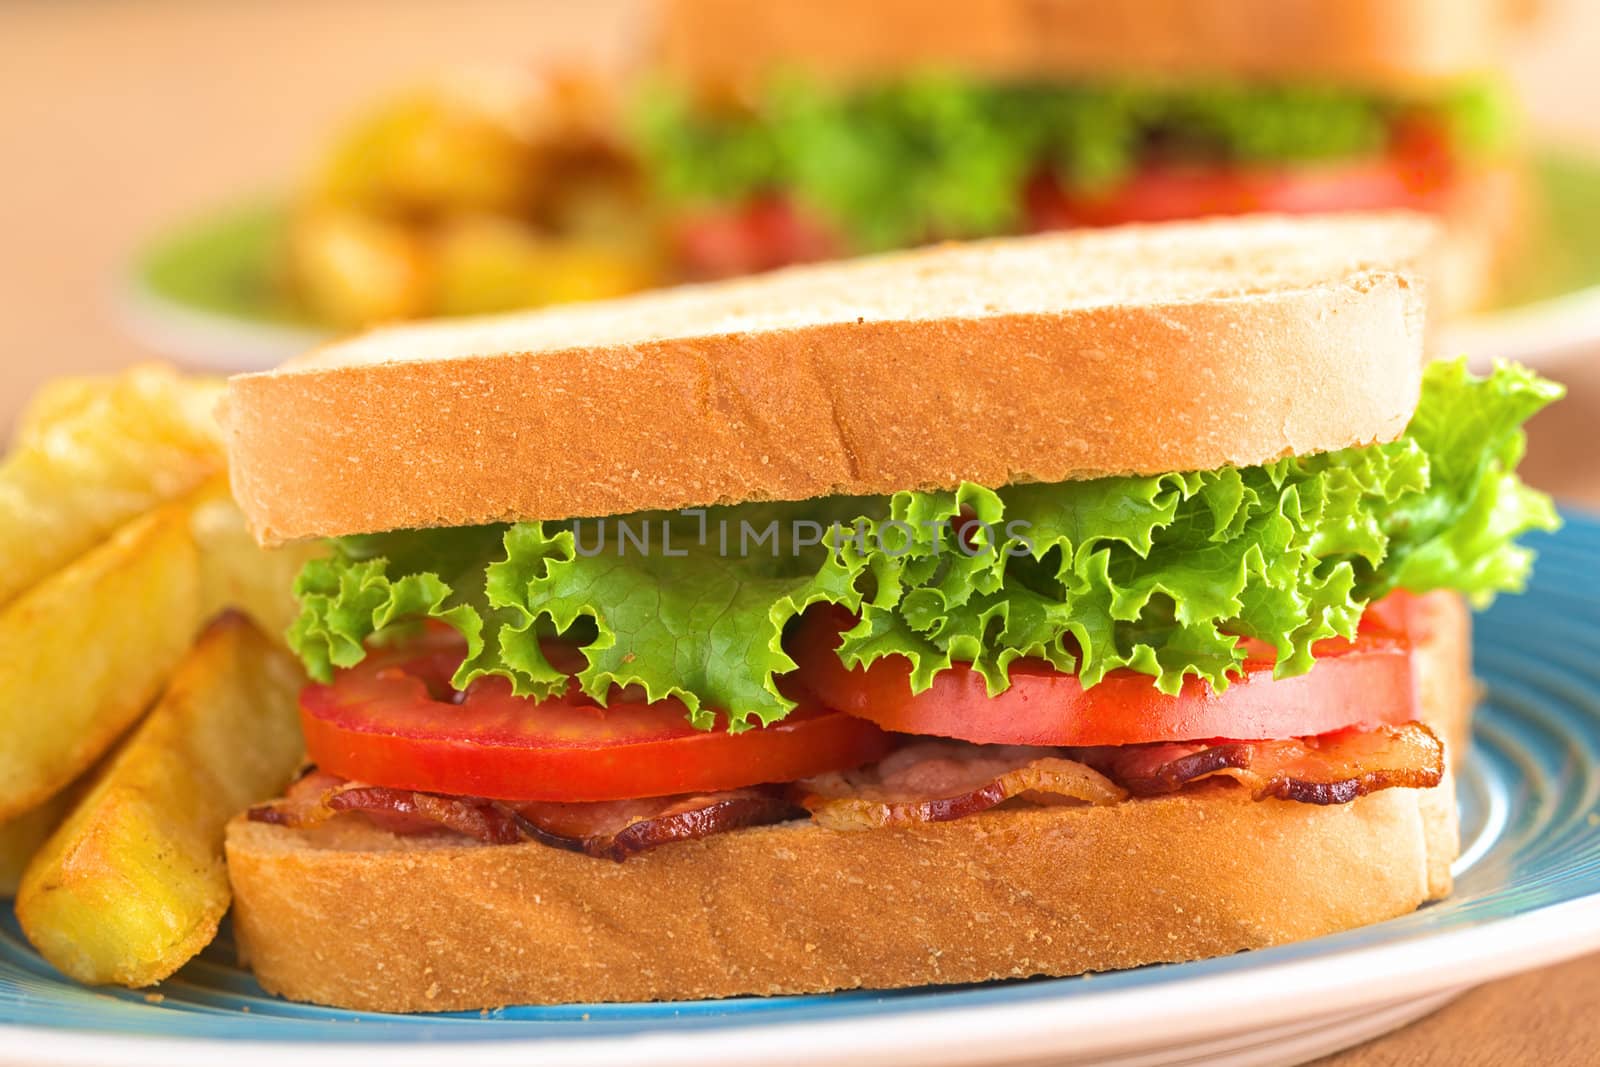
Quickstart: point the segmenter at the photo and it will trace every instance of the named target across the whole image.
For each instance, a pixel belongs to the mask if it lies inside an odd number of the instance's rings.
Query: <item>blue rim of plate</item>
[[[1563,531],[1528,539],[1541,554],[1526,595],[1501,598],[1475,625],[1475,668],[1486,689],[1474,727],[1474,749],[1460,777],[1463,848],[1453,897],[1398,919],[1330,937],[1218,959],[1068,979],[1038,979],[970,987],[665,1004],[522,1007],[487,1013],[417,1016],[360,1013],[289,1003],[268,995],[235,965],[227,929],[213,946],[164,985],[149,991],[83,989],[61,978],[22,940],[8,905],[0,916],[0,1030],[10,1036],[56,1033],[263,1041],[287,1054],[309,1042],[337,1047],[456,1043],[481,1050],[512,1041],[523,1049],[588,1047],[649,1034],[689,1037],[743,1028],[805,1026],[909,1018],[933,1035],[940,1020],[994,1017],[987,1009],[1045,1007],[1060,1020],[1137,1004],[1130,994],[1151,994],[1171,1008],[1200,988],[1245,990],[1242,981],[1269,974],[1284,989],[1317,972],[1360,980],[1361,968],[1338,967],[1339,960],[1416,960],[1415,973],[1453,959],[1460,967],[1409,988],[1413,996],[1459,986],[1600,946],[1600,517],[1568,511]],[[1381,995],[1382,982],[1368,972],[1371,999]],[[1345,1004],[1360,991],[1343,989]]]

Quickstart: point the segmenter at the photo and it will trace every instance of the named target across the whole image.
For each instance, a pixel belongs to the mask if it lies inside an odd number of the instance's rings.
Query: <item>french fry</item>
[[[295,659],[268,641],[244,616],[231,612],[210,625],[176,672],[164,696],[26,870],[15,907],[22,930],[42,955],[62,972],[82,982],[143,987],[166,978],[209,943],[232,899],[222,856],[225,822],[249,805],[279,793],[302,760],[303,744],[298,724],[297,695],[304,678]]]
[[[43,805],[0,825],[0,897],[11,897],[16,894],[23,870],[39,848],[60,823],[69,807],[73,791],[69,789],[58,794]]]
[[[142,436],[184,447],[186,451],[221,452],[221,430],[214,413],[224,385],[218,378],[186,375],[162,363],[136,365],[114,375],[55,378],[37,388],[17,420],[11,447],[15,449],[51,447],[63,429],[76,437],[84,432],[86,422],[98,421],[142,431]]]
[[[213,411],[220,395],[220,384],[208,379],[186,378],[165,367],[146,366],[106,379],[67,379],[45,387],[21,419],[13,450],[0,464],[0,608],[66,566],[134,518],[193,491],[224,468],[225,460]]]
[[[199,550],[202,614],[209,618],[228,608],[242,611],[256,622],[268,635],[281,642],[299,610],[292,592],[294,579],[306,562],[327,550],[318,544],[289,545],[269,550],[260,548],[249,533],[243,514],[228,492],[226,484],[218,480],[199,496],[193,514],[192,528]]]
[[[0,611],[0,737],[0,823],[19,816],[63,789],[93,764],[150,706],[202,625],[198,552],[190,529],[191,507],[179,502],[134,520],[107,540]]]
[[[100,377],[70,377],[49,380],[38,387],[18,417],[10,447],[17,449],[35,447],[43,442],[50,429],[82,413],[104,394],[114,380]]]

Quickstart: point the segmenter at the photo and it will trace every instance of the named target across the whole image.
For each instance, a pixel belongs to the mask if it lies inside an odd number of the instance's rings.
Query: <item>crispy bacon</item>
[[[784,821],[802,814],[779,790],[770,788],[746,788],[710,794],[591,803],[526,803],[516,805],[512,814],[528,837],[552,846],[620,861],[630,856],[670,842],[696,839],[731,830]]]
[[[817,824],[834,830],[861,830],[954,820],[1012,801],[1033,804],[1113,804],[1128,798],[1170,794],[1209,777],[1229,778],[1249,790],[1252,796],[1327,805],[1344,803],[1388,787],[1436,787],[1444,774],[1443,745],[1427,726],[1411,723],[1302,739],[1155,744],[1090,748],[1049,748],[985,745],[949,740],[914,740],[873,766],[812,777],[785,787],[754,787],[707,794],[592,803],[514,803],[467,797],[454,797],[354,783],[314,770],[293,785],[282,799],[250,809],[250,819],[297,828],[314,826],[342,814],[358,814],[397,834],[451,832],[494,845],[532,841],[617,861],[668,843],[784,821],[809,812]]]
[[[795,796],[819,824],[835,829],[854,830],[952,820],[1019,798],[1030,803],[1114,803],[1129,796],[1144,797],[1175,792],[1196,781],[1213,776],[1231,777],[1258,799],[1272,798],[1317,804],[1341,804],[1386,787],[1435,787],[1443,775],[1443,748],[1436,736],[1423,724],[1413,723],[1398,727],[1343,731],[1315,738],[1250,742],[1182,743],[1067,749],[977,745],[954,741],[922,741],[902,748],[874,767],[820,776],[796,784]]]
[[[358,814],[395,834],[415,834],[448,831],[491,844],[514,844],[528,840],[618,861],[663,844],[694,839],[729,830],[777,822],[803,814],[775,788],[748,788],[712,794],[591,803],[511,803],[471,797],[456,797],[349,782],[329,774],[313,771],[291,786],[283,799],[249,809],[249,819],[294,828],[310,828],[341,814]]]
[[[415,791],[373,786],[353,786],[342,789],[328,798],[326,805],[335,812],[360,812],[393,832],[406,832],[412,828],[449,830],[491,844],[516,844],[524,838],[512,812],[497,802],[480,798],[443,796]]]
[[[439,796],[434,794],[350,782],[322,772],[313,772],[295,783],[281,800],[252,808],[248,814],[251,820],[298,828],[315,826],[341,813],[357,811],[382,828],[398,834],[417,834],[447,830],[491,844],[513,844],[525,839],[521,829],[511,812],[497,802],[480,798]]]
[[[293,828],[306,828],[326,820],[332,814],[323,801],[331,792],[346,784],[346,780],[310,767],[288,787],[283,797],[251,807],[246,814],[250,820]]]
[[[819,825],[839,830],[860,830],[958,819],[1018,797],[1040,804],[1063,803],[1111,804],[1126,798],[1126,792],[1086,765],[1058,756],[1059,750],[1014,746],[986,746],[957,741],[918,741],[894,752],[877,765],[853,771],[826,774],[796,783],[793,794]]]
[[[1359,730],[1352,729],[1312,738],[1246,742],[1183,743],[1076,749],[1073,754],[1126,788],[1134,797],[1172,793],[1195,781],[1214,776],[1230,777],[1249,789],[1256,799],[1276,798],[1323,805],[1345,803],[1378,790],[1394,787],[1430,788],[1440,783],[1444,769],[1443,746],[1435,734],[1421,722]]]

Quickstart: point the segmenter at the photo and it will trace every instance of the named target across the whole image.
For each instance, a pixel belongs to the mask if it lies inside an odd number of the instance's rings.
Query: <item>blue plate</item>
[[[146,992],[83,989],[60,978],[21,938],[8,906],[0,920],[0,1047],[49,1062],[214,1063],[226,1038],[230,1063],[330,1060],[381,1047],[385,1062],[520,1062],[741,1064],[805,1062],[984,1063],[1047,1055],[1069,1062],[1162,1062],[1162,1049],[1238,1053],[1247,1048],[1251,1063],[1291,1063],[1395,1026],[1475,983],[1600,947],[1600,520],[1571,513],[1562,533],[1531,539],[1542,555],[1527,595],[1501,598],[1477,623],[1476,667],[1488,690],[1475,725],[1475,748],[1460,781],[1464,849],[1454,896],[1409,916],[1337,936],[1220,959],[1078,978],[902,992],[650,1005],[589,1005],[436,1016],[373,1015],[291,1004],[267,995],[237,966],[228,934],[159,989]]]

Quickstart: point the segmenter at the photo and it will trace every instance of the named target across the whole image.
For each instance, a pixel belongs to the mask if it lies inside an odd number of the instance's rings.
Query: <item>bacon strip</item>
[[[1077,749],[1075,755],[1122,785],[1135,797],[1172,793],[1195,781],[1214,776],[1230,777],[1250,790],[1256,799],[1274,798],[1322,805],[1345,803],[1378,790],[1394,787],[1430,788],[1440,783],[1444,769],[1443,747],[1437,736],[1421,722],[1341,732],[1311,738],[1248,742],[1184,743]]]
[[[530,838],[552,846],[619,861],[632,855],[675,841],[696,839],[735,829],[784,821],[801,814],[778,789],[747,788],[702,795],[589,803],[523,803],[514,807],[512,815]]]
[[[298,829],[314,826],[344,812],[358,812],[389,832],[408,835],[446,830],[490,844],[514,844],[525,838],[512,813],[496,802],[480,798],[447,796],[350,782],[322,772],[313,772],[292,785],[283,799],[252,808],[248,813],[249,819]]]
[[[1085,764],[1058,756],[1058,750],[1018,746],[985,746],[956,741],[919,741],[898,750],[873,767],[818,776],[795,784],[794,795],[819,825],[838,830],[861,830],[959,819],[1020,796],[1040,804],[1059,803],[1113,804],[1125,798],[1126,792]]]
[[[754,787],[707,794],[593,803],[513,803],[364,785],[314,771],[291,786],[283,799],[250,809],[250,819],[297,828],[314,826],[342,814],[358,814],[397,834],[449,831],[493,845],[531,841],[618,861],[668,843],[784,821],[809,811],[816,824],[835,830],[862,830],[955,820],[1013,800],[1033,804],[1113,804],[1128,798],[1170,794],[1210,777],[1232,778],[1258,799],[1272,798],[1323,805],[1344,803],[1388,787],[1432,788],[1444,773],[1443,745],[1426,725],[1411,723],[1302,739],[1155,744],[1073,749],[983,745],[945,739],[910,742],[873,766],[812,777],[787,787]]]
[[[448,830],[491,844],[516,844],[524,838],[511,812],[497,802],[480,798],[443,796],[407,790],[373,786],[349,786],[330,796],[325,803],[334,812],[361,812],[392,832],[417,832],[411,828]]]
[[[449,831],[490,844],[514,844],[529,840],[616,861],[670,842],[694,839],[729,830],[783,821],[801,814],[777,789],[750,788],[711,794],[592,803],[511,803],[471,797],[455,797],[351,782],[316,771],[292,785],[283,799],[251,808],[249,819],[294,828],[310,828],[342,814],[359,814],[392,833],[409,834]]]
[[[298,829],[313,826],[331,817],[332,811],[325,806],[324,799],[334,791],[347,784],[347,780],[310,767],[288,787],[283,797],[251,807],[247,812],[249,820]]]

